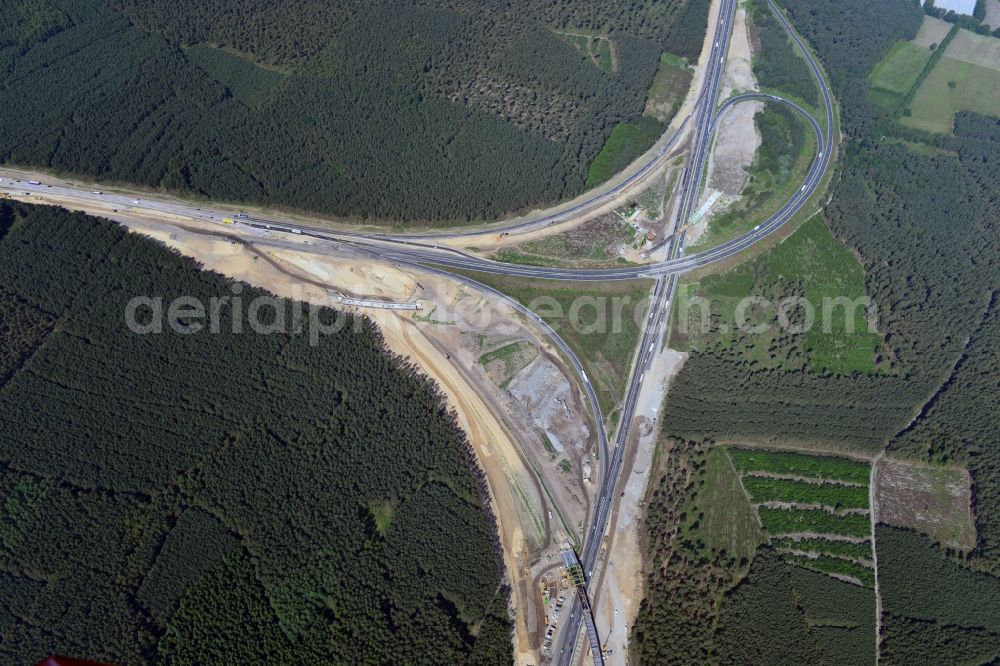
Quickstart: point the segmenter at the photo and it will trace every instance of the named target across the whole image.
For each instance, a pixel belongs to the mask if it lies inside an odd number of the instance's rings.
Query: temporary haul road
[[[767,0],[771,10],[801,52],[821,91],[826,123],[822,126],[807,110],[794,102],[771,94],[751,93],[739,94],[718,105],[719,90],[735,14],[736,0],[722,0],[702,87],[691,115],[651,158],[619,184],[601,189],[581,202],[557,212],[477,230],[407,234],[366,233],[342,231],[220,211],[177,200],[139,199],[126,195],[12,179],[6,172],[0,180],[0,190],[15,195],[43,195],[56,204],[61,197],[86,200],[135,212],[169,213],[204,222],[226,222],[273,232],[283,232],[339,244],[367,256],[444,274],[498,295],[534,321],[564,352],[583,382],[599,434],[600,458],[600,486],[591,523],[585,533],[581,563],[591,583],[620,478],[636,402],[643,386],[644,374],[659,349],[667,324],[679,274],[732,257],[772,234],[791,219],[816,192],[831,163],[835,120],[831,95],[818,64],[773,0]],[[478,257],[434,241],[494,233],[522,233],[565,221],[612,202],[666,161],[689,122],[694,122],[690,159],[686,162],[678,194],[680,203],[673,229],[680,229],[696,207],[713,135],[723,114],[740,102],[759,99],[785,104],[800,115],[814,128],[818,149],[802,186],[779,210],[748,233],[699,253],[684,257],[684,233],[676,233],[666,241],[666,258],[644,265],[602,269],[570,269],[513,265]],[[625,401],[613,451],[608,452],[608,441],[596,395],[578,359],[559,336],[537,315],[510,298],[471,279],[446,273],[447,268],[552,280],[601,281],[654,277],[656,282]],[[553,648],[555,664],[571,664],[577,640],[582,607],[575,598]],[[594,661],[602,662],[599,652]]]

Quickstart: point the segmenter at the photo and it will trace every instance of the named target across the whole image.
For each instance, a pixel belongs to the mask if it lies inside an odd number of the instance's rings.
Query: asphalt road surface
[[[723,0],[702,90],[694,110],[668,142],[629,178],[570,208],[549,215],[491,228],[490,233],[523,231],[558,223],[608,202],[660,165],[674,147],[687,123],[694,121],[691,155],[684,168],[679,191],[680,201],[677,229],[695,209],[713,134],[722,115],[735,105],[755,98],[786,104],[809,122],[817,136],[817,153],[799,190],[773,215],[746,234],[699,253],[684,256],[684,234],[676,234],[667,241],[666,259],[645,265],[603,269],[572,269],[526,266],[501,263],[435,244],[433,240],[483,234],[483,229],[406,235],[347,233],[257,217],[238,217],[235,222],[254,228],[288,233],[339,243],[376,258],[446,274],[501,297],[534,322],[559,346],[582,380],[599,434],[601,483],[580,559],[589,580],[594,570],[608,522],[621,473],[632,418],[646,371],[662,340],[677,285],[677,275],[736,255],[782,227],[802,208],[818,188],[831,162],[834,118],[831,95],[817,63],[780,10],[769,0],[769,7],[803,54],[821,92],[826,124],[820,124],[804,107],[775,95],[752,93],[735,96],[716,108],[737,0]],[[446,273],[447,267],[542,279],[589,281],[621,280],[642,277],[656,277],[651,306],[623,407],[614,448],[610,450],[595,392],[580,362],[557,333],[537,315],[505,295],[471,279]],[[1,178],[0,190],[21,194],[51,194],[99,201],[127,210],[171,213],[218,223],[233,214],[180,201],[147,200],[126,195]],[[564,617],[553,651],[555,664],[567,664],[571,660],[579,628],[581,606],[576,599]],[[445,268],[427,268],[428,261]]]
[[[723,113],[732,106],[748,99],[763,98],[787,104],[806,117],[816,132],[818,143],[817,154],[802,188],[772,217],[749,234],[687,259],[715,261],[714,256],[731,256],[779,228],[798,211],[819,185],[830,163],[834,120],[830,92],[817,64],[777,7],[769,0],[770,8],[803,53],[822,93],[826,116],[826,125],[822,128],[815,119],[797,104],[771,95],[751,94],[730,98],[713,114],[729,39],[735,7],[735,0],[724,0],[717,25],[715,45],[712,54],[713,69],[706,78],[706,93],[703,109],[696,109],[697,118],[692,153],[683,177],[679,221],[688,219],[696,204],[712,135]],[[620,478],[637,397],[641,391],[645,372],[659,349],[659,342],[669,320],[670,306],[676,294],[677,276],[664,271],[654,289],[650,314],[637,355],[637,361],[628,389],[608,475],[603,476],[593,519],[586,534],[581,561],[589,582],[592,580]],[[582,609],[575,601],[562,626],[553,651],[555,664],[564,665],[572,662],[578,636]],[[683,254],[684,234],[675,234],[668,247],[668,259],[659,265],[663,267]]]

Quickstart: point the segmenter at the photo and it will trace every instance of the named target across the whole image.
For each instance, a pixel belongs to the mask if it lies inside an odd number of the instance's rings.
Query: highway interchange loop
[[[715,108],[737,0],[722,0],[713,47],[706,69],[705,84],[692,113],[665,144],[633,174],[616,185],[566,209],[532,219],[511,222],[484,229],[396,235],[340,231],[240,215],[240,225],[331,241],[373,258],[446,275],[501,298],[535,324],[555,344],[579,376],[597,429],[600,487],[593,507],[594,515],[585,534],[581,561],[590,583],[622,470],[628,434],[644,375],[662,342],[679,274],[733,257],[781,228],[803,208],[821,184],[831,162],[835,120],[831,95],[818,64],[783,14],[770,0],[769,7],[803,56],[820,89],[826,122],[821,124],[800,104],[773,94],[752,92],[735,95]],[[667,159],[691,119],[695,123],[691,152],[678,193],[682,203],[674,228],[681,229],[697,200],[713,137],[722,117],[734,106],[754,99],[784,104],[801,116],[814,130],[818,148],[801,187],[774,214],[743,235],[703,251],[684,257],[684,232],[675,233],[662,244],[667,246],[667,258],[647,264],[601,269],[560,268],[506,264],[434,243],[441,239],[542,229],[609,203],[630,186],[639,182]],[[557,333],[538,315],[508,296],[473,279],[448,272],[448,268],[549,280],[600,281],[655,278],[650,307],[620,418],[614,449],[610,450],[598,399],[579,359]],[[197,219],[215,220],[217,216],[188,204],[153,200],[140,200],[64,187],[51,187],[48,192],[115,202],[120,199],[135,210],[146,209],[177,213]],[[581,605],[574,599],[557,638],[554,663],[564,664],[571,660],[578,633]],[[25,185],[4,182],[0,189],[21,191]],[[42,184],[29,180],[28,186],[35,190]]]
[[[638,349],[636,362],[626,396],[609,471],[602,465],[601,483],[592,520],[586,533],[581,561],[590,584],[594,585],[593,576],[622,472],[625,451],[637,397],[641,389],[645,372],[662,340],[677,284],[676,273],[732,256],[781,227],[801,208],[817,189],[830,163],[834,117],[830,93],[818,65],[778,8],[769,0],[769,7],[803,54],[822,94],[826,118],[824,128],[801,106],[773,95],[754,93],[730,98],[714,114],[710,113],[717,91],[735,8],[735,0],[724,0],[716,29],[716,49],[722,40],[722,53],[717,62],[714,50],[709,64],[721,65],[706,76],[706,90],[713,91],[712,101],[707,102],[709,122],[697,128],[691,151],[696,155],[690,162],[682,182],[682,204],[677,226],[686,219],[696,201],[712,137],[723,112],[744,100],[763,97],[786,104],[807,118],[817,135],[817,152],[803,185],[777,213],[745,235],[707,251],[682,259],[695,265],[678,270],[678,258],[683,254],[684,235],[675,234],[669,248],[668,259],[643,275],[658,275],[653,292],[652,311]],[[572,662],[580,626],[582,605],[575,598],[553,651],[555,664],[564,665]],[[603,664],[601,653],[594,653],[595,664]],[[601,450],[602,464],[607,455]]]

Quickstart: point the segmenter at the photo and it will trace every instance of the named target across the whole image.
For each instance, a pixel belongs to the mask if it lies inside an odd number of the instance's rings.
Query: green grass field
[[[867,463],[836,457],[811,455],[793,452],[737,448],[733,447],[728,450],[736,468],[743,473],[758,471],[861,484],[867,486],[869,481],[870,467]]]
[[[931,49],[906,41],[900,41],[895,44],[889,52],[878,64],[869,77],[873,87],[896,93],[905,94],[914,83],[932,54]]]
[[[644,116],[633,122],[624,122],[617,125],[590,166],[586,184],[589,189],[609,179],[650,148],[663,131],[663,125],[655,118]]]
[[[846,515],[837,515],[823,510],[803,509],[787,510],[762,507],[757,511],[765,528],[771,536],[810,532],[808,533],[828,534],[858,537],[867,537],[870,533],[871,527],[869,517],[865,515],[850,514]]]
[[[594,54],[597,58],[600,67],[609,73],[613,71],[613,63],[611,53],[611,48],[609,40],[601,38],[594,40],[593,48]]]
[[[907,126],[938,133],[950,133],[955,113],[963,109],[988,115],[996,115],[1000,106],[1000,71],[945,56],[938,63],[920,86],[910,106],[911,115],[902,117],[901,121]]]
[[[802,504],[817,504],[837,509],[856,508],[868,508],[868,488],[859,486],[848,486],[831,483],[814,483],[792,480],[750,476],[745,476],[742,481],[754,502],[784,502]]]
[[[723,447],[715,447],[708,453],[704,487],[698,495],[697,511],[703,514],[698,532],[708,547],[714,550],[724,550],[732,556],[751,559],[759,544],[766,542],[766,538],[745,495],[739,478]]]
[[[685,60],[671,54],[664,52],[661,56],[660,62],[647,96],[645,115],[653,117],[663,123],[669,123],[676,114],[691,83],[692,75]]]
[[[881,336],[868,330],[863,269],[854,255],[833,237],[826,225],[818,216],[805,222],[790,236],[764,255],[722,274],[711,275],[696,283],[684,285],[681,304],[677,309],[678,323],[683,315],[688,319],[677,327],[672,344],[685,349],[701,349],[718,341],[726,345],[732,343],[732,332],[737,322],[736,310],[743,298],[767,289],[767,285],[796,284],[814,311],[814,324],[801,335],[810,369],[848,374],[855,372],[872,373],[878,371],[874,357],[883,344]],[[746,352],[752,360],[768,365],[782,362],[771,358],[772,345],[782,331],[778,328],[753,335]],[[697,319],[700,315],[699,308],[684,306],[698,296],[712,303],[713,315],[719,317],[710,331],[702,330]]]

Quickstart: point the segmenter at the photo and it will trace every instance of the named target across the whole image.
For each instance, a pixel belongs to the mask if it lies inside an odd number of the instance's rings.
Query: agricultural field
[[[849,375],[854,372],[877,373],[885,365],[879,362],[882,340],[879,333],[869,331],[863,270],[854,255],[834,238],[822,220],[817,217],[805,222],[790,236],[766,254],[723,273],[704,277],[699,282],[683,284],[671,344],[685,350],[704,350],[718,344],[737,353],[761,368],[809,369],[815,372],[831,372]],[[777,317],[777,306],[783,298],[806,298],[814,314],[814,324],[802,333],[796,333],[781,325]],[[738,328],[737,308],[747,295],[766,298],[771,304],[745,310],[745,322],[752,327],[763,326],[751,335],[743,334]],[[707,300],[712,317],[705,321]],[[800,308],[791,308],[789,323],[796,324],[791,315]]]
[[[732,461],[752,506],[768,535],[771,547],[775,548],[787,563],[834,576],[852,583],[871,586],[873,582],[868,489],[870,465],[843,458],[778,451],[727,447],[723,449]]]
[[[783,556],[784,561],[791,565],[829,575],[840,580],[846,578],[859,581],[866,587],[874,587],[875,579],[874,572],[870,566],[864,566],[855,562],[822,554],[805,556],[796,554]]]
[[[771,544],[780,552],[812,553],[836,556],[846,559],[870,562],[872,555],[871,545],[870,541],[842,541],[810,537],[796,538],[786,538],[772,539]]]
[[[609,419],[624,396],[629,370],[640,335],[639,325],[646,310],[651,282],[646,280],[617,281],[605,284],[539,281],[511,276],[501,276],[470,271],[455,271],[507,294],[533,310],[558,333],[580,359],[595,390],[604,416]]]
[[[937,64],[917,91],[910,106],[911,115],[902,117],[903,125],[938,133],[951,133],[956,112],[966,110],[988,115],[997,113],[1000,102],[1000,67],[987,67],[977,64],[952,58],[946,55]]]
[[[910,127],[940,134],[951,134],[955,114],[960,111],[973,111],[987,115],[996,114],[1000,98],[1000,39],[957,28],[951,37],[942,36],[940,41],[931,41],[941,32],[937,25],[932,29],[924,29],[932,19],[928,17],[915,40],[897,42],[875,68],[869,78],[873,83],[873,98],[887,108],[902,111],[900,122]],[[932,30],[936,36],[927,36]]]
[[[883,458],[877,468],[875,491],[879,521],[892,526],[914,529],[949,547],[968,551],[976,546],[976,530],[971,507],[972,503],[971,477],[965,469],[897,459]]]
[[[870,532],[870,522],[867,516],[855,514],[836,514],[822,509],[775,509],[760,506],[757,512],[767,532],[775,535],[816,533],[858,538],[865,538]]]
[[[892,49],[876,67],[869,78],[875,90],[884,90],[901,95],[905,94],[915,82],[932,54],[930,49],[912,42],[901,41],[896,43]]]
[[[764,503],[772,502],[781,503],[813,504],[831,507],[836,510],[847,509],[867,509],[869,504],[867,488],[860,486],[847,486],[836,483],[806,483],[796,480],[754,476],[750,475],[743,478],[743,482],[754,501]]]
[[[670,123],[683,101],[692,80],[692,71],[685,59],[667,53],[663,53],[655,76],[649,90],[644,114],[654,118],[665,125]]]
[[[612,213],[585,222],[565,232],[526,242],[497,251],[493,257],[498,261],[527,265],[566,267],[622,265],[625,260],[619,255],[619,249],[625,244],[635,240],[636,230],[616,214]]]
[[[867,486],[869,481],[870,467],[864,463],[848,459],[829,456],[816,456],[800,453],[784,451],[774,451],[734,447],[727,449],[737,470],[743,473],[759,472],[792,477],[801,477]]]
[[[924,15],[916,35],[911,41],[916,45],[929,49],[933,46],[940,45],[951,29],[952,24],[944,20],[926,15]]]

